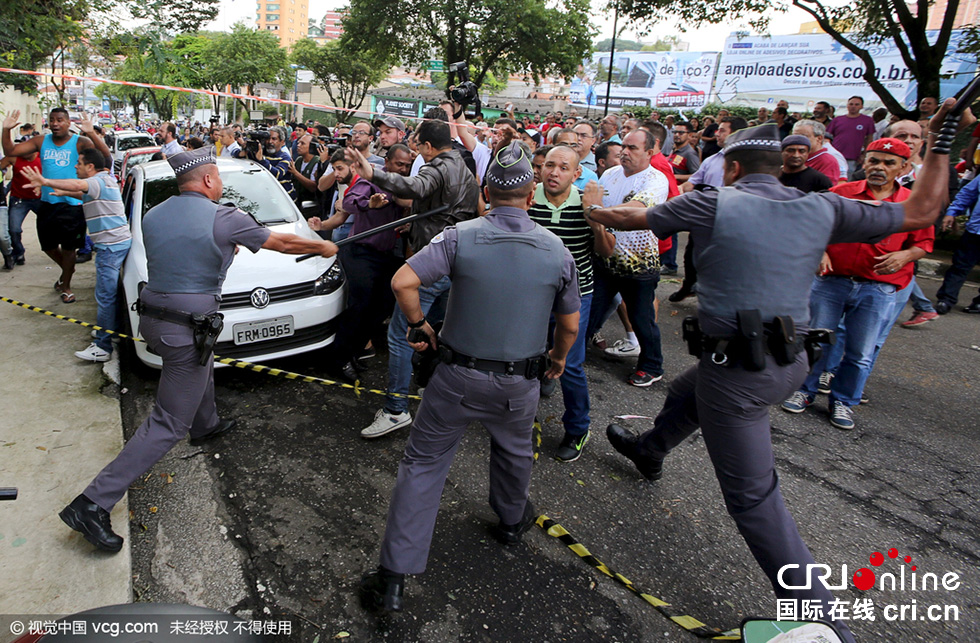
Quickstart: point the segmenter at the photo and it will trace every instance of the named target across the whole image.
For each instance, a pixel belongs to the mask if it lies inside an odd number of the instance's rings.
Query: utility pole
[[[604,117],[608,115],[611,86],[612,74],[615,52],[617,31],[618,13],[618,3],[614,7],[614,16],[613,33],[611,43],[611,48],[608,72],[605,105],[603,115]]]

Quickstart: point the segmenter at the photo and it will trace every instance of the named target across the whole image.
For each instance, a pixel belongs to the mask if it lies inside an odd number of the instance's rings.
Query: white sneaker
[[[638,356],[641,351],[639,345],[633,343],[626,339],[619,339],[612,346],[605,349],[605,354],[615,357],[622,358]]]
[[[119,337],[115,335],[111,335],[111,341],[116,344],[120,343],[120,339]],[[91,336],[93,339],[97,339],[98,335],[98,331],[96,330],[92,330],[91,332]]]
[[[408,411],[398,414],[391,414],[383,408],[378,411],[372,424],[361,431],[361,436],[365,438],[376,438],[387,434],[391,432],[409,425],[412,423],[412,416]]]
[[[97,346],[95,343],[91,343],[85,350],[75,352],[74,355],[81,360],[95,362],[106,362],[110,360],[111,354]]]

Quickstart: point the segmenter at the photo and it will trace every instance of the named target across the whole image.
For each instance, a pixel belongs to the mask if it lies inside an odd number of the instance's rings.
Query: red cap
[[[867,152],[873,151],[893,154],[907,160],[911,157],[911,151],[907,144],[895,138],[881,138],[874,141],[867,146]]]

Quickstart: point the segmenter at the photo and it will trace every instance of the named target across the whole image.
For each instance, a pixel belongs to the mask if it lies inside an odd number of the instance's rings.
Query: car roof
[[[227,174],[251,170],[264,169],[262,165],[250,160],[227,158],[218,158],[217,163],[220,174]],[[154,163],[144,164],[139,166],[143,173],[147,181],[159,180],[174,177],[174,172],[168,163],[152,162]]]
[[[140,132],[133,130],[121,130],[114,133],[117,138],[121,137],[140,136],[144,136],[148,138],[152,138],[152,136],[145,132]]]

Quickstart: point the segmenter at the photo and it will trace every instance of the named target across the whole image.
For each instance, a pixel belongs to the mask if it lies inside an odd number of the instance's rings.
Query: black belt
[[[879,280],[870,279],[858,276],[848,275],[827,275],[832,277],[850,280],[857,283],[877,283]]]
[[[135,309],[138,315],[157,319],[177,324],[196,329],[200,324],[194,320],[195,315],[191,313],[183,311],[176,311],[164,308],[146,304],[138,299],[135,305]]]
[[[442,343],[439,348],[440,359],[445,363],[454,364],[481,371],[499,374],[524,376],[528,379],[540,379],[550,366],[550,359],[545,355],[521,360],[509,361],[480,359],[460,353]]]

